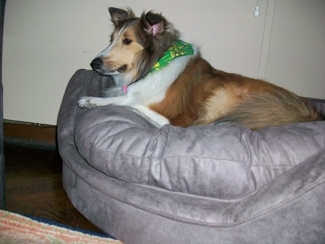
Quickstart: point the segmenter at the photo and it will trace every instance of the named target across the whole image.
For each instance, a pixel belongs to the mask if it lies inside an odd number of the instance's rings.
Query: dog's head
[[[156,14],[151,11],[143,14],[140,18],[136,17],[131,9],[125,9],[109,8],[110,15],[115,28],[112,34],[109,46],[103,51],[92,61],[91,65],[94,70],[104,75],[116,75],[120,76],[120,80],[123,85],[127,85],[140,79],[145,76],[163,55],[173,42],[179,39],[179,32],[160,14]]]

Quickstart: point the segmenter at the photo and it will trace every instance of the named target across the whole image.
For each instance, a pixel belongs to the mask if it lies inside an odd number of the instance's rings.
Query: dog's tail
[[[253,130],[257,130],[271,126],[278,126],[292,123],[313,121],[324,120],[324,117],[314,107],[310,102],[293,94],[288,97],[288,94],[276,93],[277,94],[259,95],[261,94],[252,95],[249,100],[239,104],[236,108],[215,121],[213,124],[243,125]]]

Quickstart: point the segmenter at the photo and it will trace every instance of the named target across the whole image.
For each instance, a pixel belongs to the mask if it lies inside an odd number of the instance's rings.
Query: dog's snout
[[[92,64],[90,64],[93,69],[97,70],[101,68],[103,64],[103,63],[102,59],[98,58],[96,58],[90,63]]]

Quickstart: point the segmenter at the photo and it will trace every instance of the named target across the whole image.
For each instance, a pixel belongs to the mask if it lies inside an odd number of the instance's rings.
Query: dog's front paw
[[[90,97],[85,97],[81,98],[78,102],[78,106],[81,108],[90,109],[96,107],[97,107],[97,105],[94,98]]]

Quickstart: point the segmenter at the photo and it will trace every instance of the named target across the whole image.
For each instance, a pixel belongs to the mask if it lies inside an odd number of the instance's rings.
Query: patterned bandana
[[[194,53],[194,51],[192,45],[181,40],[175,41],[177,42],[172,43],[171,47],[166,51],[164,55],[154,66],[149,73],[160,70],[166,66],[174,59],[178,57],[189,55],[193,55]]]

